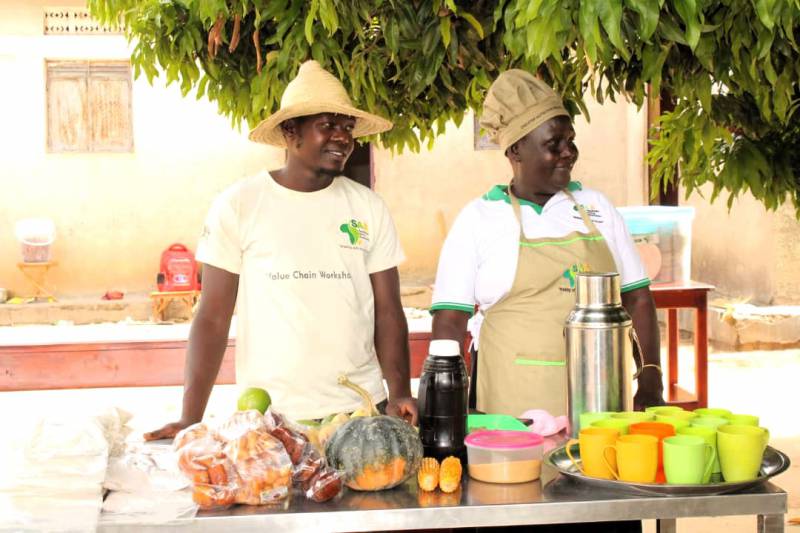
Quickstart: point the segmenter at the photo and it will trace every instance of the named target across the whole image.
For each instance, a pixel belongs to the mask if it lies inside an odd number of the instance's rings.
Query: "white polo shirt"
[[[238,274],[236,372],[237,385],[263,387],[270,393],[275,409],[294,419],[320,418],[332,413],[355,410],[362,402],[356,394],[336,382],[342,373],[369,392],[377,403],[387,398],[374,345],[374,302],[370,274],[396,267],[404,258],[393,221],[384,202],[373,191],[345,177],[337,177],[327,188],[312,192],[298,192],[279,185],[267,171],[234,184],[219,196],[209,212],[197,252],[198,261]]]
[[[453,223],[441,251],[430,312],[443,309],[461,310],[472,315],[476,304],[483,311],[487,310],[510,291],[516,273],[519,245],[519,225],[511,207],[506,185],[496,185],[490,191],[466,205]],[[579,182],[570,182],[568,189],[578,203],[582,205],[608,245],[620,275],[622,293],[647,286],[650,282],[622,217],[605,196],[597,191],[583,188]],[[542,206],[520,199],[523,231],[527,239],[559,238],[575,231],[585,233],[589,231],[575,205],[565,193],[559,191]],[[469,330],[478,346],[482,314],[477,314],[469,321]]]

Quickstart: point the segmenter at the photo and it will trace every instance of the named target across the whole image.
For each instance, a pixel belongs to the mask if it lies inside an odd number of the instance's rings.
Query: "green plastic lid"
[[[528,429],[523,422],[512,416],[500,414],[468,414],[467,419],[467,425],[468,433],[479,430],[506,430],[527,431]]]

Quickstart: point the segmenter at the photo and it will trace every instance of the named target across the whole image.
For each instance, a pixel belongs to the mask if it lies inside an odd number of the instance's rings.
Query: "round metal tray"
[[[711,483],[700,485],[676,485],[649,483],[639,483],[602,479],[587,476],[579,472],[577,468],[572,463],[566,453],[564,445],[549,451],[544,461],[566,476],[580,483],[606,488],[611,488],[630,492],[670,496],[703,495],[723,494],[737,491],[760,484],[773,477],[787,470],[790,465],[790,459],[782,452],[769,446],[765,450],[758,478],[741,482],[721,482],[718,474],[713,475]],[[580,464],[579,444],[573,444],[570,450],[573,456]]]

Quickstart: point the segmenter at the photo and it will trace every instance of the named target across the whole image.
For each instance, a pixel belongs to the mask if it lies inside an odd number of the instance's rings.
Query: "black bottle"
[[[467,430],[468,377],[458,342],[454,340],[433,340],[430,344],[428,356],[425,361],[420,379],[418,394],[418,404],[420,435],[426,457],[434,457],[441,460],[450,455],[457,457],[466,465],[466,450],[464,442]]]

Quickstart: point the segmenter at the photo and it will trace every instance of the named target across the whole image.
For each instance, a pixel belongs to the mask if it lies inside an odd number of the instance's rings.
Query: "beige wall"
[[[49,278],[61,296],[98,295],[113,287],[136,293],[153,289],[161,250],[174,241],[193,247],[211,199],[227,185],[264,167],[278,168],[283,158],[281,151],[246,141],[246,132],[232,131],[228,119],[217,115],[215,105],[192,97],[182,98],[177,87],[150,86],[144,77],[134,82],[133,97],[135,148],[131,154],[51,154],[46,152],[44,63],[46,59],[127,59],[130,51],[122,36],[42,36],[42,6],[77,5],[81,2],[32,1],[23,3],[0,0],[0,94],[4,123],[0,130],[0,286],[21,292],[27,285],[15,265],[21,255],[12,231],[16,220],[37,215],[54,219],[58,230],[52,256],[60,263]],[[492,184],[508,182],[509,165],[499,151],[474,151],[471,116],[458,128],[451,124],[432,150],[394,155],[383,149],[375,149],[376,190],[387,200],[396,221],[409,260],[400,269],[405,277],[432,281],[443,237],[460,209],[471,199],[485,192]],[[592,125],[579,121],[576,127],[581,156],[573,175],[588,186],[601,189],[618,205],[642,203],[646,196],[643,174],[644,115],[628,105],[621,103],[592,107]]]
[[[114,286],[131,292],[153,289],[161,251],[172,242],[182,242],[194,248],[207,209],[212,198],[228,184],[267,165],[279,166],[283,152],[246,141],[246,132],[232,131],[229,120],[216,114],[215,105],[189,97],[183,99],[177,86],[149,85],[144,76],[133,83],[134,152],[125,154],[56,154],[46,153],[44,60],[49,59],[128,59],[129,49],[123,36],[42,36],[42,5],[58,5],[50,2],[26,2],[22,8],[0,3],[0,59],[1,98],[4,124],[0,129],[0,182],[2,189],[0,200],[0,286],[20,291],[27,285],[14,265],[21,256],[12,230],[17,219],[33,216],[51,217],[56,223],[57,235],[52,254],[59,264],[49,279],[61,295],[97,295]]]
[[[716,285],[717,296],[735,301],[746,301],[759,305],[800,305],[800,245],[797,240],[800,235],[800,223],[796,220],[793,208],[787,203],[774,212],[768,211],[748,193],[735,200],[730,213],[727,208],[727,194],[723,193],[713,204],[708,203],[711,193],[711,186],[701,189],[702,196],[694,193],[686,203],[695,207],[696,215],[693,226],[692,251],[692,278]]]

